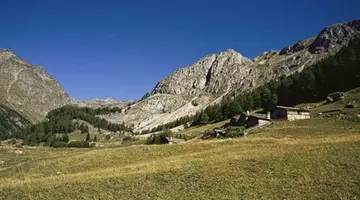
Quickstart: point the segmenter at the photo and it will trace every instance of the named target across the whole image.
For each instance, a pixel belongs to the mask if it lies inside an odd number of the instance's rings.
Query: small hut
[[[291,121],[310,118],[310,111],[305,109],[293,107],[279,106],[277,106],[271,110],[271,119],[279,119]]]

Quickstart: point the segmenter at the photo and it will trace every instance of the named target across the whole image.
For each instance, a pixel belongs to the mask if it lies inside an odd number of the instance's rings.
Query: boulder
[[[336,92],[329,94],[327,97],[327,101],[328,103],[332,103],[340,100],[345,98],[345,94],[342,92]]]
[[[353,108],[357,107],[357,105],[355,101],[352,101],[348,103],[344,106],[347,108]]]

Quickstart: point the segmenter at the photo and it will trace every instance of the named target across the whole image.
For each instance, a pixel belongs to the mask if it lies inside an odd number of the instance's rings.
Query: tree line
[[[108,130],[114,132],[133,132],[132,127],[127,127],[124,123],[120,124],[111,123],[104,119],[96,116],[99,112],[99,110],[94,109],[85,107],[81,108],[74,106],[66,106],[50,111],[47,115],[45,120],[41,123],[35,124],[17,133],[16,137],[19,138],[24,139],[24,143],[34,145],[43,142],[45,142],[50,145],[53,142],[63,142],[67,139],[62,138],[68,133],[74,132],[75,130],[79,130],[83,133],[89,133],[89,128],[86,124],[77,122],[78,120],[82,120],[91,124],[95,127],[99,129],[103,129]],[[57,134],[66,134],[60,137]],[[104,113],[104,109],[100,111]]]

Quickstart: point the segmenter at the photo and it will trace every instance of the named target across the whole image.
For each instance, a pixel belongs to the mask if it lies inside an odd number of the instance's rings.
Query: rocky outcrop
[[[48,111],[66,105],[70,103],[70,98],[67,94],[61,87],[56,80],[51,77],[42,67],[31,65],[17,56],[13,52],[3,49],[0,52],[0,104],[6,105],[10,108],[23,115],[33,123],[37,122],[43,119]]]
[[[170,94],[190,96],[195,96],[205,91],[215,93],[226,91],[233,85],[242,82],[236,77],[242,76],[246,76],[251,73],[251,69],[247,67],[254,63],[234,50],[230,49],[217,55],[213,54],[207,56],[190,66],[178,70],[168,77],[158,83],[152,92],[152,94]]]
[[[310,44],[314,42],[314,38],[310,38],[310,39],[303,40],[296,43],[292,45],[286,47],[282,49],[280,53],[279,53],[280,55],[291,54],[301,51],[309,47]]]
[[[326,100],[328,103],[332,103],[343,99],[345,98],[345,93],[341,92],[336,92],[332,93],[328,95]]]
[[[311,45],[309,49],[310,53],[317,53],[326,51],[329,52],[333,52],[338,50],[341,46],[345,45],[352,39],[356,37],[360,37],[360,20],[354,20],[354,21],[347,23],[337,24],[327,27],[321,31],[319,35],[317,36],[315,40]]]

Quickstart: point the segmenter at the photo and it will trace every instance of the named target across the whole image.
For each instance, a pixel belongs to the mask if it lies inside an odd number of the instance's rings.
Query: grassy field
[[[345,93],[345,98],[342,100],[338,101],[334,103],[326,103],[326,101],[319,102],[315,103],[311,103],[303,104],[299,105],[299,107],[312,107],[311,112],[313,114],[315,114],[332,110],[341,110],[341,113],[350,114],[359,114],[360,112],[360,106],[357,106],[357,107],[353,109],[345,108],[345,105],[350,102],[355,101],[358,105],[360,102],[360,88],[356,88],[356,89],[349,91]]]
[[[185,129],[179,132],[179,134],[183,134],[195,137],[202,136],[204,132],[208,131],[212,131],[214,128],[218,128],[224,125],[229,122],[231,121],[229,120],[225,120],[217,123],[203,125],[187,128],[189,129]]]
[[[235,139],[199,141],[194,141],[177,145],[141,145],[118,148],[92,149],[52,149],[48,148],[22,149],[23,154],[15,154],[16,149],[0,147],[0,199],[360,199],[360,125],[350,122],[332,119],[311,119],[302,121],[278,123],[264,129],[258,133]]]

